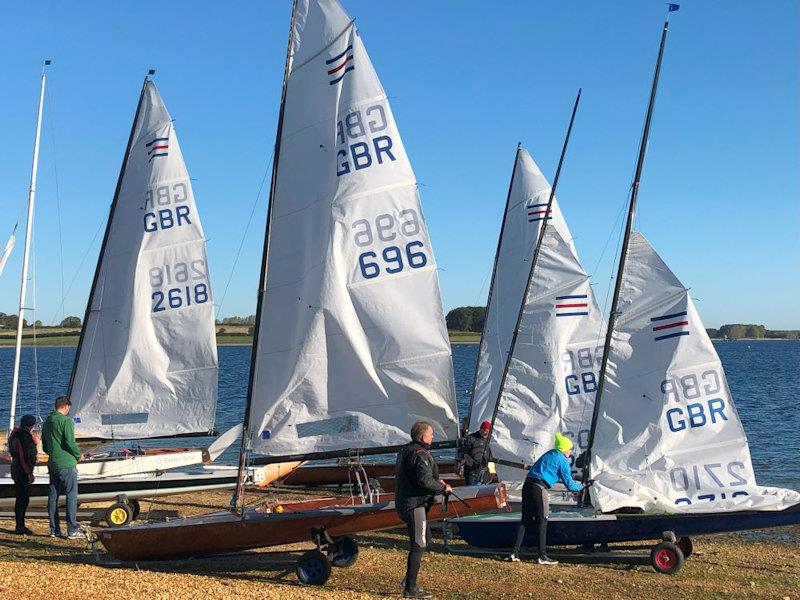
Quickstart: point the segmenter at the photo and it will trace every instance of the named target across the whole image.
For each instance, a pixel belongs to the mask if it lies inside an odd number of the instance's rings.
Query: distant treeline
[[[0,329],[16,329],[18,322],[18,315],[14,314],[7,314],[0,312]],[[60,324],[56,327],[69,328],[80,328],[82,323],[80,318],[75,316],[69,316],[62,320]],[[36,320],[32,325],[38,328],[41,327],[45,327],[40,320]],[[23,319],[23,327],[27,328],[33,326],[25,319]]]
[[[710,328],[705,329],[710,337],[721,339],[800,339],[800,330],[768,330],[764,325],[748,324],[725,324],[718,329]],[[466,306],[455,308],[448,312],[446,318],[448,331],[465,331],[482,333],[484,324],[486,311],[485,307]]]
[[[246,325],[251,326],[255,324],[255,315],[251,315],[244,317],[236,316],[232,316],[226,317],[221,320],[217,319],[216,322],[217,325]]]
[[[718,329],[708,328],[706,330],[709,336],[713,338],[726,339],[734,340],[747,338],[752,339],[800,339],[800,330],[767,330],[764,325],[746,324],[727,324],[722,326]]]

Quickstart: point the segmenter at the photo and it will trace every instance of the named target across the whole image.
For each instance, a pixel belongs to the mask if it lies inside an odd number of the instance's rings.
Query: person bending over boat
[[[433,436],[433,426],[425,421],[417,421],[410,431],[412,441],[404,446],[398,453],[396,465],[396,483],[395,506],[400,518],[406,523],[409,539],[409,549],[406,574],[403,585],[405,598],[431,598],[432,594],[417,586],[417,579],[423,552],[427,546],[430,534],[427,522],[427,512],[433,504],[435,495],[452,491],[451,487],[439,478],[438,467],[429,451]]]
[[[30,488],[34,480],[34,469],[37,458],[37,443],[32,430],[37,421],[33,415],[24,415],[20,421],[20,427],[13,430],[7,440],[9,452],[11,456],[11,476],[14,482],[16,498],[15,503],[15,518],[16,524],[15,533],[21,535],[30,535],[34,533],[25,524],[25,515],[29,504],[30,494]]]
[[[80,539],[85,537],[78,527],[76,518],[78,487],[77,463],[82,457],[75,440],[73,421],[67,416],[72,405],[68,398],[61,396],[55,400],[54,410],[43,423],[42,434],[43,448],[48,455],[49,488],[48,497],[48,512],[51,537],[62,537],[58,507],[58,498],[62,493],[66,498],[67,538],[72,539]]]
[[[542,455],[530,469],[523,486],[522,495],[522,519],[517,531],[515,546],[508,560],[517,563],[520,550],[527,529],[534,527],[534,517],[538,527],[538,564],[554,565],[558,562],[548,557],[546,550],[546,537],[549,502],[548,490],[556,483],[561,482],[572,492],[581,491],[585,486],[573,480],[568,459],[573,443],[568,437],[555,433],[555,447]]]
[[[479,485],[488,482],[491,477],[488,470],[488,464],[494,460],[487,440],[491,427],[491,422],[486,420],[481,423],[480,428],[476,432],[463,436],[459,441],[457,460],[463,464],[463,472],[466,485]]]

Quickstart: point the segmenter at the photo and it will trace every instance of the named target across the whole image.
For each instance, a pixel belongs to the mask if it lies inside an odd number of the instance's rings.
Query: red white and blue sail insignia
[[[169,137],[162,137],[160,138],[156,138],[145,144],[145,145],[149,158],[148,162],[152,162],[155,158],[168,156],[169,142]]]
[[[548,215],[548,203],[533,203],[536,201],[532,199],[528,201],[526,208],[527,208],[528,222],[536,222],[544,220],[545,218],[552,219],[552,215]]]
[[[556,297],[555,310],[556,317],[565,317],[588,316],[588,295],[566,295]]]
[[[654,341],[659,341],[680,336],[687,336],[690,334],[686,311],[679,312],[650,318],[654,337]]]
[[[327,73],[329,77],[329,85],[334,85],[340,82],[348,72],[354,71],[355,67],[353,63],[352,45],[349,45],[343,52],[325,61],[326,65]]]

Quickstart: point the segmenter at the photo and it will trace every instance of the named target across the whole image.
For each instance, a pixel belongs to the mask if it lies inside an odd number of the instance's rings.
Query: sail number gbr
[[[155,313],[208,302],[210,296],[207,281],[206,264],[204,260],[199,259],[186,262],[178,262],[172,265],[153,266],[148,272],[151,286],[153,290],[151,294],[152,305],[151,310]]]
[[[418,214],[415,209],[402,209],[397,213],[397,217],[390,213],[379,214],[373,220],[365,219],[356,220],[352,226],[354,243],[361,252],[358,257],[358,267],[364,280],[374,279],[383,273],[396,274],[408,269],[417,269],[425,266],[429,263],[424,242],[418,239],[412,240],[407,239],[419,234],[421,230]],[[373,247],[378,245],[383,248]]]

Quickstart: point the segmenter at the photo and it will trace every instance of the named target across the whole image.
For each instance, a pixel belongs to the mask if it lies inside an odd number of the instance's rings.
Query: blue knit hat
[[[21,427],[33,427],[36,423],[36,417],[28,414],[21,417],[20,423]]]

